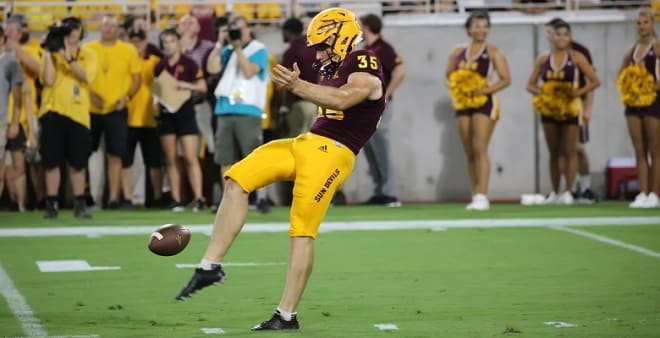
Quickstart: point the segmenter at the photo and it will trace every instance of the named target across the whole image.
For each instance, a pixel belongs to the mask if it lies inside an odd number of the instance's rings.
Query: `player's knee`
[[[225,193],[234,194],[247,194],[247,193],[240,184],[230,177],[227,177],[225,181],[224,189]]]

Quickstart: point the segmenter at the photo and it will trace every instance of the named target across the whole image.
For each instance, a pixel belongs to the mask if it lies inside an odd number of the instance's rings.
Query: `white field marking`
[[[90,335],[66,335],[50,336],[46,338],[97,338],[101,336],[97,334],[92,334]],[[31,338],[29,337],[18,336],[16,337],[3,337],[6,338]]]
[[[221,328],[201,328],[201,331],[205,334],[222,334],[227,333]]]
[[[10,311],[16,318],[19,321],[24,333],[29,337],[47,337],[47,333],[39,321],[34,315],[32,310],[19,290],[15,287],[13,282],[0,263],[0,293],[5,299],[9,307]]]
[[[566,328],[575,327],[578,325],[560,321],[550,321],[548,322],[544,322],[545,325],[552,326],[556,328]]]
[[[388,323],[383,323],[379,324],[374,324],[372,325],[382,331],[388,331],[397,330],[399,329],[397,325],[396,324]]]
[[[321,226],[321,230],[325,232],[334,231],[383,230],[412,230],[440,228],[492,228],[533,227],[564,226],[597,226],[620,225],[660,225],[660,217],[585,217],[583,218],[542,218],[488,219],[440,220],[411,220],[387,221],[324,222]],[[10,228],[0,229],[0,237],[39,237],[64,236],[115,235],[148,235],[153,232],[154,226],[89,226],[85,227],[54,227],[32,228]],[[289,223],[255,223],[245,225],[241,232],[270,233],[268,232],[289,232]],[[212,232],[212,225],[186,225],[191,232],[205,234]]]
[[[581,230],[574,229],[561,226],[549,227],[552,229],[571,233],[585,237],[604,243],[623,248],[639,253],[656,258],[660,258],[660,253],[643,247],[631,244],[621,241],[604,236]]]
[[[221,264],[224,267],[232,266],[233,267],[241,267],[264,266],[279,266],[284,265],[287,263],[279,262],[266,262],[262,263],[252,262],[225,262]],[[199,266],[199,264],[176,264],[177,269],[178,268],[195,268]]]
[[[84,260],[55,260],[53,261],[38,261],[36,262],[41,272],[78,272],[89,271],[112,270],[120,270],[120,266],[100,267],[90,266],[88,262]]]

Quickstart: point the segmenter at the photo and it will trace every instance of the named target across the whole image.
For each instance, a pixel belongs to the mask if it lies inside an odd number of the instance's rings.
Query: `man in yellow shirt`
[[[90,122],[90,102],[88,84],[93,81],[97,70],[97,61],[95,52],[86,47],[80,47],[82,24],[77,18],[70,17],[62,20],[62,25],[68,26],[72,31],[64,37],[64,48],[57,50],[50,50],[44,53],[40,75],[40,79],[44,86],[41,97],[40,118],[42,144],[39,150],[46,173],[47,203],[44,218],[56,218],[58,214],[57,198],[60,184],[60,167],[66,160],[70,168],[70,178],[75,198],[74,203],[74,216],[78,218],[89,218],[86,208],[84,192],[85,186],[85,171],[91,151]]]
[[[101,39],[87,44],[90,49],[96,51],[98,60],[97,76],[90,85],[92,151],[98,150],[102,133],[104,136],[107,159],[108,195],[107,208],[114,209],[120,207],[119,196],[121,184],[122,157],[126,153],[128,128],[127,120],[128,116],[127,105],[131,98],[138,90],[140,85],[141,69],[138,53],[134,46],[118,39],[119,27],[118,17],[113,14],[107,14],[102,18],[100,27]]]

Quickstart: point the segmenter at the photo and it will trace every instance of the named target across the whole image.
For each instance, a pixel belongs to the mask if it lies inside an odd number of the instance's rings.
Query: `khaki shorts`
[[[262,119],[259,117],[244,115],[220,115],[216,117],[217,121],[217,128],[215,136],[215,148],[214,159],[216,164],[223,166],[234,164],[244,158],[263,143]]]

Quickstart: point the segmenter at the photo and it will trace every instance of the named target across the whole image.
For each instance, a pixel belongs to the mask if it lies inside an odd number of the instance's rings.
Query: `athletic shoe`
[[[347,201],[344,193],[342,192],[344,191],[336,191],[331,201],[331,205],[336,206],[343,206],[347,204]]]
[[[660,206],[660,200],[656,193],[651,193],[647,195],[646,202],[644,208],[655,208]]]
[[[260,199],[258,199],[256,206],[258,211],[263,214],[266,214],[270,212],[270,204],[268,200],[264,198]]]
[[[490,203],[489,202],[488,198],[483,194],[478,194],[473,196],[472,202],[466,206],[466,210],[477,210],[482,211],[489,210]]]
[[[184,300],[205,287],[213,285],[217,283],[222,283],[227,277],[220,264],[215,264],[211,270],[205,270],[201,268],[196,268],[194,273],[187,285],[184,287],[176,297],[176,300]]]
[[[205,207],[205,205],[203,201],[199,200],[197,200],[193,206],[192,209],[193,212],[197,212],[202,211]]]
[[[78,199],[78,198],[73,200],[73,208],[74,216],[75,218],[84,219],[88,219],[92,218],[91,214],[87,211],[86,203],[85,199]]]
[[[179,202],[173,201],[172,201],[169,206],[168,209],[174,212],[181,212],[185,211],[185,206]]]
[[[647,194],[643,192],[640,192],[635,198],[633,202],[629,204],[629,207],[632,208],[643,208],[646,206]]]
[[[588,204],[592,204],[599,201],[598,195],[594,193],[591,189],[586,189],[586,190],[579,194],[576,198],[578,202]]]
[[[371,197],[366,201],[360,204],[364,205],[377,205],[389,207],[401,207],[402,203],[399,201],[397,197],[384,195],[375,195]]]
[[[258,324],[251,328],[252,331],[279,330],[299,330],[299,323],[295,315],[293,317],[289,322],[281,318],[281,316],[276,311],[270,319],[259,324]]]
[[[574,203],[574,199],[573,194],[569,191],[568,190],[566,191],[557,197],[557,204],[567,205],[571,205]]]
[[[47,219],[54,219],[58,217],[58,205],[57,201],[53,201],[47,200],[46,202],[46,206],[43,217]]]
[[[543,202],[543,204],[558,204],[559,202],[559,197],[553,190],[546,198]]]
[[[119,201],[117,200],[112,200],[114,201],[109,201],[107,205],[106,209],[111,209],[113,210],[120,209],[121,205]]]

